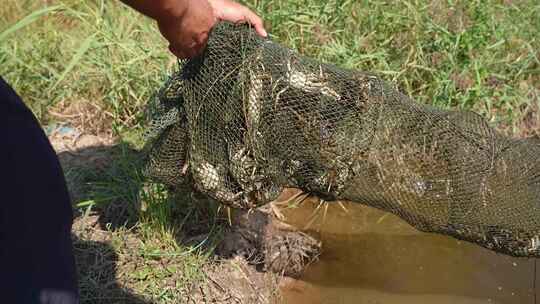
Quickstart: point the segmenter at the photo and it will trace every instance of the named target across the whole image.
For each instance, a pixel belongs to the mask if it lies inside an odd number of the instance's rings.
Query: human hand
[[[164,38],[168,39],[170,51],[180,59],[191,58],[197,55],[205,46],[210,31],[217,21],[212,8],[207,0],[183,0],[185,8],[180,15],[161,16],[157,19],[158,27]]]
[[[181,15],[175,16],[169,16],[157,19],[158,26],[162,34],[170,43],[169,48],[171,52],[181,59],[192,58],[199,54],[206,45],[210,31],[217,22],[222,20],[237,23],[241,23],[246,22],[252,24],[256,30],[260,35],[265,37],[267,34],[264,29],[262,19],[248,8],[230,0],[186,0],[185,7]]]
[[[263,21],[261,18],[248,8],[236,2],[229,0],[208,0],[213,9],[215,15],[218,20],[227,21],[235,23],[248,23],[252,25],[260,36],[265,37],[268,35],[264,28]]]

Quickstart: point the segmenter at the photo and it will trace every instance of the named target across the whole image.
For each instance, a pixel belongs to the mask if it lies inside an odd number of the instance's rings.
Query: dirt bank
[[[110,137],[85,134],[74,128],[64,125],[48,129],[49,137],[61,160],[75,208],[73,231],[74,244],[80,279],[82,303],[180,303],[280,303],[279,286],[285,276],[298,276],[308,264],[318,257],[320,246],[319,242],[276,219],[275,209],[270,206],[248,212],[222,210],[222,221],[218,221],[219,233],[215,233],[216,228],[208,229],[208,218],[178,226],[174,223],[163,223],[179,233],[171,240],[166,238],[160,239],[159,233],[141,223],[141,216],[144,203],[133,190],[136,203],[127,201],[117,194],[113,184],[108,184],[108,180],[125,178],[116,166],[121,162],[135,163],[142,155]],[[152,254],[151,246],[163,249],[170,245],[198,249],[173,256]],[[296,193],[292,191],[284,194],[280,199],[286,199]],[[99,203],[103,196],[107,198],[107,204]],[[126,188],[130,188],[130,181],[126,180]],[[216,242],[209,242],[209,238],[217,238]],[[201,206],[203,215],[207,206]],[[166,296],[159,297],[160,292]]]

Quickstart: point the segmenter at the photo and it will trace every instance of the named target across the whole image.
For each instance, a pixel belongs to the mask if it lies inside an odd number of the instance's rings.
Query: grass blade
[[[66,68],[59,77],[58,79],[53,85],[49,90],[53,90],[60,83],[61,83],[66,76],[77,64],[81,59],[86,52],[90,47],[96,34],[92,34],[83,41],[83,42],[69,63]]]
[[[47,7],[33,12],[21,19],[17,22],[0,33],[0,44],[11,34],[38,20],[41,16],[45,15],[54,11],[57,11],[63,8],[63,5],[57,5],[55,6]]]

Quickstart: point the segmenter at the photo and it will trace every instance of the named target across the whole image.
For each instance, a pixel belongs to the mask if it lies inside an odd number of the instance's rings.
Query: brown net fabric
[[[188,183],[226,205],[241,208],[249,208],[272,201],[284,187],[295,187],[315,194],[327,200],[350,200],[394,213],[422,231],[442,233],[473,242],[490,249],[515,256],[540,256],[540,139],[512,139],[497,133],[479,115],[463,111],[447,111],[416,103],[374,75],[317,62],[271,41],[259,37],[249,27],[220,23],[213,31],[204,54],[183,64],[182,69],[171,78],[151,105],[148,133],[149,158],[147,172],[150,177],[172,186]]]

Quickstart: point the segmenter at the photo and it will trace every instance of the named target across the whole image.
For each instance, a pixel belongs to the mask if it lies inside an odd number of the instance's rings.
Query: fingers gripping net
[[[227,205],[240,208],[248,208],[274,200],[283,187],[296,187],[318,195],[327,200],[348,200],[368,205],[396,214],[420,230],[445,234],[476,243],[496,251],[517,256],[540,256],[540,141],[532,139],[513,139],[502,136],[488,126],[482,118],[471,112],[445,111],[414,102],[374,75],[321,63],[302,56],[278,44],[259,37],[247,27],[222,23],[215,28],[203,55],[184,64],[181,70],[172,77],[152,106],[152,121],[148,130],[150,153],[147,171],[150,176],[169,185],[177,185],[188,181],[201,191]]]

